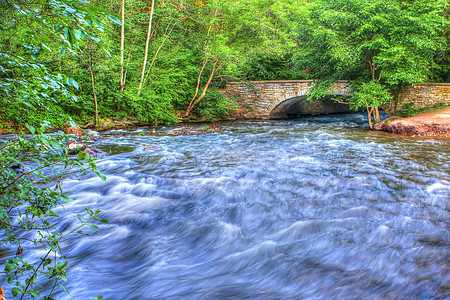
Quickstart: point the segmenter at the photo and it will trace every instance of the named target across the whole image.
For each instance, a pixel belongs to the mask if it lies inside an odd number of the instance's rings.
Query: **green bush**
[[[172,114],[173,108],[171,95],[168,93],[156,93],[154,90],[150,89],[143,90],[139,96],[136,95],[136,90],[130,89],[125,92],[127,101],[124,105],[128,106],[129,112],[141,121],[152,122],[156,124],[160,123],[169,124],[176,122],[178,119]]]
[[[414,108],[414,104],[415,103],[411,102],[402,105],[402,108],[399,113],[399,116],[404,117],[411,117],[417,114],[425,111],[429,111],[445,109],[448,106],[443,102],[434,104],[433,106],[428,106],[421,108]]]
[[[43,134],[45,127],[37,129],[27,126],[33,136],[28,139],[22,135],[0,146],[0,228],[2,232],[2,239],[0,243],[7,249],[7,255],[3,261],[4,265],[5,281],[2,286],[14,296],[18,295],[36,297],[42,297],[41,293],[46,294],[43,299],[51,299],[55,286],[65,290],[67,260],[59,244],[73,234],[83,234],[81,229],[86,226],[95,231],[100,229],[92,221],[108,222],[99,217],[100,210],[94,211],[86,207],[86,216],[78,215],[79,224],[73,228],[62,230],[58,228],[58,216],[53,210],[72,200],[61,188],[65,176],[74,173],[93,171],[105,180],[101,172],[97,170],[94,160],[90,155],[80,151],[76,159],[69,157],[66,145],[68,137],[64,135],[54,137]],[[34,262],[27,261],[21,256],[22,252],[29,252],[35,249],[44,249],[45,254]],[[44,288],[40,285],[43,281],[52,282],[53,289],[49,290]]]
[[[442,103],[438,103],[434,104],[433,108],[431,109],[439,110],[447,108],[447,104],[446,106],[445,102],[440,102]]]
[[[199,117],[204,118],[208,120],[212,120],[215,118],[224,118],[230,115],[231,111],[237,109],[237,103],[235,100],[226,98],[218,89],[212,89],[207,91],[206,95],[194,110],[194,111]]]
[[[415,103],[411,102],[402,105],[402,108],[399,114],[402,117],[411,117],[420,112],[420,110],[415,108],[414,107]]]

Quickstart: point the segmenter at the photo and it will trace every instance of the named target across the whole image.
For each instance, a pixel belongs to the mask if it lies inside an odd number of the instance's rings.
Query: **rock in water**
[[[89,148],[85,148],[84,151],[85,153],[89,154],[93,157],[97,157],[97,156],[96,152],[95,152]]]

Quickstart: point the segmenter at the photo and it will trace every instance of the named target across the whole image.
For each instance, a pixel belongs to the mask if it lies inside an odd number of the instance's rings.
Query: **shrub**
[[[211,89],[213,90],[208,90],[204,98],[199,102],[198,107],[194,110],[197,115],[201,117],[209,120],[213,120],[215,118],[224,118],[230,115],[231,111],[237,109],[237,103],[235,100],[226,98],[220,91],[216,89]]]
[[[58,228],[58,215],[53,211],[58,207],[71,200],[61,187],[65,176],[74,173],[93,171],[105,180],[102,173],[96,168],[94,160],[90,155],[80,151],[76,159],[69,157],[66,145],[69,136],[62,135],[55,137],[43,134],[45,127],[37,128],[27,126],[33,136],[28,139],[24,135],[19,135],[12,140],[4,143],[0,149],[0,225],[2,236],[1,244],[8,248],[7,255],[3,261],[6,284],[2,286],[15,297],[18,295],[36,297],[42,293],[47,294],[43,299],[52,299],[52,293],[56,286],[65,290],[67,260],[59,244],[69,236],[75,234],[82,234],[81,228],[88,225],[91,230],[98,231],[98,227],[90,222],[95,220],[106,223],[107,221],[99,217],[100,210],[93,211],[89,208],[85,208],[87,216],[78,215],[79,225],[74,228],[62,230]],[[38,260],[31,262],[22,258],[21,254],[26,251],[30,251],[37,247],[45,251],[44,255]],[[52,281],[53,290],[39,290],[41,280]]]

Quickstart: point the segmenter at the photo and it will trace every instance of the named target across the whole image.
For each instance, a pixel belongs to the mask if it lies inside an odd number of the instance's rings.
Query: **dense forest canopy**
[[[70,118],[81,124],[98,122],[98,117],[135,117],[143,121],[157,123],[170,123],[192,114],[207,119],[226,117],[236,105],[232,99],[226,99],[218,90],[229,80],[320,79],[310,96],[317,98],[329,93],[328,88],[334,80],[356,80],[355,87],[357,91],[351,101],[353,107],[375,108],[394,97],[403,86],[426,81],[448,81],[448,5],[446,0],[433,1],[299,0],[282,1],[252,0],[238,1],[226,0],[194,1],[190,0],[114,1],[26,1],[1,0],[2,14],[0,28],[1,104],[2,118],[15,126],[22,126],[26,123],[39,125],[44,119],[59,127]]]

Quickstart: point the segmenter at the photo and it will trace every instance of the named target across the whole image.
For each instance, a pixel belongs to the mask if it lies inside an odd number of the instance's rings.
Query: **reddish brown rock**
[[[87,154],[91,155],[93,157],[97,157],[97,155],[95,151],[93,149],[89,148],[86,147],[83,151]]]
[[[424,113],[417,115],[413,117],[396,119],[389,119],[379,123],[376,125],[375,129],[382,130],[394,133],[418,136],[431,136],[450,137],[450,108],[441,111]]]

